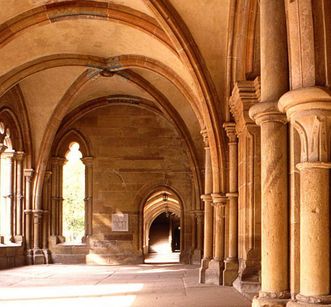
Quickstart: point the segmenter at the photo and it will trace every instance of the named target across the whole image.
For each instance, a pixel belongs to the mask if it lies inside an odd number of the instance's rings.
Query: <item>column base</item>
[[[202,255],[202,251],[197,249],[195,249],[192,254],[191,259],[191,263],[194,264],[198,265],[201,264]]]
[[[45,264],[49,264],[52,263],[51,256],[51,251],[48,249],[44,249],[42,250],[44,255],[45,260]]]
[[[25,256],[26,258],[26,264],[28,265],[32,265],[33,263],[33,251],[32,249],[28,249],[26,252]]]
[[[258,298],[255,297],[252,302],[252,307],[280,307],[287,306],[289,299],[278,299],[266,298],[262,298],[258,297]]]
[[[209,263],[208,267],[205,272],[205,283],[211,284],[222,285],[223,283],[223,277],[224,261],[220,260],[212,259]]]
[[[199,271],[199,283],[205,283],[205,277],[206,271],[209,265],[209,263],[211,260],[211,258],[203,258],[201,261],[201,265]]]
[[[287,307],[330,307],[331,305],[331,304],[319,304],[307,303],[295,301],[289,301],[286,306]]]
[[[306,296],[299,294],[297,296],[296,294],[296,299],[288,302],[287,307],[320,307],[331,306],[331,295],[319,296]]]
[[[44,250],[38,249],[34,249],[32,250],[33,254],[32,252],[33,260],[33,264],[45,264],[45,257],[43,251]]]
[[[234,258],[227,258],[224,262],[224,266],[225,268],[223,272],[223,285],[226,286],[232,286],[233,283],[238,276],[238,270],[239,268],[238,259]]]

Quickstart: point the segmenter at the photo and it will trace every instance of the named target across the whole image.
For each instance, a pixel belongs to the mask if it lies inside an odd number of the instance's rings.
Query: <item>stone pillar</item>
[[[7,168],[6,176],[7,176],[6,180],[8,183],[6,187],[5,195],[2,196],[5,198],[6,216],[6,223],[8,223],[5,228],[6,230],[4,234],[5,236],[5,240],[9,243],[14,241],[14,227],[15,223],[14,218],[14,187],[15,183],[14,178],[15,177],[14,170],[14,151],[7,151],[2,154],[3,158],[7,160],[6,166]]]
[[[22,184],[23,170],[23,166],[24,152],[16,152],[15,156],[16,164],[16,191],[15,195],[16,201],[16,213],[15,234],[15,242],[22,241],[23,232],[22,228],[23,222],[23,189]]]
[[[93,230],[92,226],[93,206],[93,157],[85,157],[81,159],[85,166],[85,200],[84,198],[85,204],[85,240],[91,235],[92,235]]]
[[[27,264],[31,264],[33,263],[32,242],[32,195],[31,191],[32,187],[32,182],[34,174],[34,170],[32,169],[25,169],[24,171],[25,183],[25,207],[24,211],[25,217],[25,240],[27,252],[26,256],[27,258]]]
[[[229,246],[228,257],[224,263],[225,269],[223,273],[223,284],[230,287],[238,275],[238,154],[237,139],[235,127],[235,123],[225,123],[224,125],[229,141],[229,191],[226,195],[229,201]]]
[[[216,194],[211,194],[213,202],[214,209],[215,215],[215,230],[214,253],[214,258],[210,262],[208,267],[206,270],[206,275],[205,279],[206,283],[212,283],[218,285],[223,285],[224,254],[225,244],[225,209],[226,199],[225,195],[214,193]]]
[[[3,181],[4,176],[3,175],[3,171],[5,171],[1,168],[2,166],[1,159],[3,159],[3,155],[2,155],[5,151],[7,149],[7,145],[6,147],[3,143],[0,143],[0,184],[1,182],[1,178]],[[0,243],[4,244],[4,232],[3,227],[4,226],[0,225]]]
[[[199,274],[199,282],[204,284],[205,280],[205,273],[209,263],[213,256],[213,212],[211,192],[212,192],[212,177],[211,160],[209,144],[208,139],[207,132],[205,129],[201,132],[205,146],[205,194],[200,197],[204,203],[204,251],[200,269]]]
[[[57,157],[53,157],[51,160],[51,171],[52,175],[51,180],[51,206],[49,210],[50,212],[50,240],[52,244],[56,244],[64,241],[64,238],[62,236],[62,209],[63,199],[62,195],[63,191],[63,166],[66,160],[65,158]]]
[[[236,123],[236,133],[238,137],[238,252],[238,264],[239,262],[238,276],[233,285],[238,291],[251,299],[258,294],[260,287],[261,249],[261,173],[260,160],[261,156],[260,133],[260,129],[248,115],[249,108],[259,102],[260,98],[260,81],[258,77],[252,81],[238,81],[235,85],[229,103],[230,109]]]
[[[48,248],[48,242],[50,230],[49,228],[50,226],[49,220],[50,221],[49,211],[50,203],[50,185],[51,171],[46,171],[44,180],[43,191],[43,225],[42,230],[43,228],[42,235],[42,248],[44,255],[46,264],[50,263],[50,252]]]
[[[287,160],[287,119],[278,109],[277,104],[279,99],[288,89],[289,79],[288,70],[287,37],[285,5],[284,1],[272,0],[260,0],[261,74],[261,103],[254,104],[249,111],[250,116],[261,128],[261,211],[262,235],[261,250],[262,254],[261,287],[259,297],[253,300],[253,306],[281,306],[286,304],[289,297],[288,252],[288,188],[287,179],[288,175]]]
[[[193,264],[197,264],[201,262],[203,247],[203,224],[204,212],[201,210],[195,210],[193,212],[195,227],[195,249],[192,258],[192,262]]]
[[[289,302],[288,306],[319,306],[324,305],[331,306],[330,282],[330,185],[331,151],[330,147],[331,133],[331,93],[327,88],[312,87],[295,90],[287,93],[280,99],[279,104],[280,109],[285,112],[300,136],[301,148],[301,154],[300,163],[296,165],[300,172],[300,293],[296,297],[296,301]]]
[[[265,102],[254,105],[250,110],[250,114],[257,124],[261,126],[261,181],[262,203],[262,270],[261,274],[262,280],[261,290],[259,296],[260,301],[256,300],[256,306],[268,306],[285,305],[287,297],[289,299],[288,284],[288,191],[287,178],[288,174],[287,167],[287,121],[285,115],[280,113],[273,102]]]

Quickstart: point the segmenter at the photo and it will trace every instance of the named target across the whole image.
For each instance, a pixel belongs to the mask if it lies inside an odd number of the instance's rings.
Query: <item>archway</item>
[[[175,194],[169,191],[161,190],[160,191],[153,193],[145,202],[143,213],[143,250],[145,263],[156,263],[179,262],[182,249],[182,235],[181,231],[182,227],[182,213],[180,200]]]

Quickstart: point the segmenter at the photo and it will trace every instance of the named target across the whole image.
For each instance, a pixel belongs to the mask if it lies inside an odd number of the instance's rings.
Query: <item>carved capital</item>
[[[260,81],[258,76],[254,81],[239,81],[235,83],[229,103],[230,110],[235,120],[237,134],[240,134],[247,124],[254,124],[253,120],[249,116],[248,112],[250,107],[254,105],[260,101]]]
[[[21,151],[17,151],[16,153],[15,151],[14,159],[17,161],[23,161],[25,154],[25,153]]]
[[[221,193],[215,193],[211,194],[211,196],[213,201],[213,205],[216,206],[225,206],[227,201],[227,198],[225,194]]]
[[[7,148],[7,146],[2,143],[0,143],[0,155],[1,153],[2,155],[3,151],[4,153]]]
[[[205,129],[204,129],[200,131],[201,136],[202,134],[204,144],[205,146],[205,148],[209,148],[209,143],[207,130]]]
[[[227,122],[223,124],[223,126],[225,130],[230,143],[237,143],[236,126],[234,122]]]
[[[94,157],[85,157],[81,159],[81,160],[86,167],[92,167],[93,165]]]
[[[311,87],[291,91],[285,94],[280,98],[279,107],[283,112],[286,112],[287,116],[300,136],[301,146],[301,162],[330,162],[331,113],[331,93],[328,89],[319,87]]]
[[[51,164],[54,166],[58,166],[56,165],[63,166],[66,162],[67,160],[65,158],[61,157],[52,157],[51,160]]]
[[[210,194],[204,194],[200,196],[202,197],[201,198],[203,202],[210,202],[211,203],[212,202],[212,198]]]
[[[28,181],[31,181],[32,180],[35,173],[34,169],[24,169],[24,175]]]
[[[252,106],[249,111],[249,116],[255,121],[257,125],[261,125],[268,122],[278,122],[282,124],[286,124],[287,123],[287,119],[285,114],[281,113],[278,108],[278,102],[272,101],[268,101],[266,102],[261,102]]]

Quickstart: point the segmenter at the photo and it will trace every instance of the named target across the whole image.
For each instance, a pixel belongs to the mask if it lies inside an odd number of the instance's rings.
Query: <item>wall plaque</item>
[[[112,231],[127,231],[129,230],[128,215],[129,214],[115,213],[117,214],[112,214]]]

